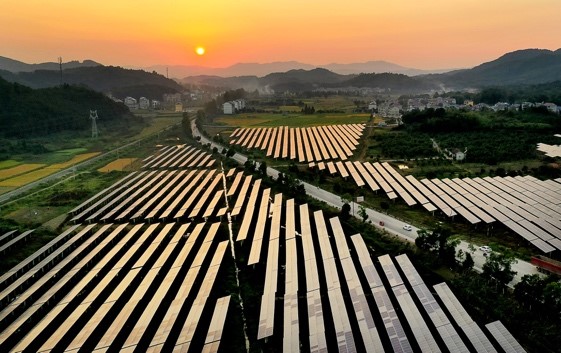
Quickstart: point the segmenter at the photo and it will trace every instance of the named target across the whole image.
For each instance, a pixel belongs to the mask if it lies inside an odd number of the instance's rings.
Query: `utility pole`
[[[59,64],[60,78],[60,86],[64,85],[63,84],[62,67],[62,57],[58,57]]]

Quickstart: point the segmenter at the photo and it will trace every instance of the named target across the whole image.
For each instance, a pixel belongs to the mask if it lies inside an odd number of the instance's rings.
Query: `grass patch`
[[[3,160],[5,161],[0,161],[0,170],[3,169],[11,168],[16,166],[22,164],[22,162],[14,160]]]
[[[47,167],[49,169],[65,169],[84,161],[94,157],[100,154],[100,152],[91,152],[93,153],[89,153],[79,154],[75,156],[70,160],[66,162],[54,164]]]
[[[134,138],[144,138],[148,136],[156,133],[174,124],[180,123],[182,119],[182,113],[178,113],[172,114],[171,113],[164,116],[158,116],[160,117],[150,119],[149,126],[143,128],[141,132]]]

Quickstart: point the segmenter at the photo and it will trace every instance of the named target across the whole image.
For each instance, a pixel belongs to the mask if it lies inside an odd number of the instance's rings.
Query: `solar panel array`
[[[247,265],[263,283],[257,329],[254,337],[265,344],[263,350],[271,349],[286,352],[321,352],[334,351],[349,352],[362,351],[439,352],[444,351],[469,352],[468,345],[457,332],[450,316],[440,306],[407,257],[403,255],[393,260],[388,254],[373,260],[360,234],[347,237],[337,217],[326,219],[322,211],[310,212],[307,205],[296,207],[292,199],[284,201],[281,194],[271,195],[267,188],[244,219],[237,240],[242,252],[251,254],[247,259]],[[255,229],[253,233],[242,230],[246,228]]]
[[[215,165],[215,159],[212,159],[212,155],[191,145],[173,145],[162,147],[152,155],[144,159],[142,168],[146,170],[160,170],[164,169],[169,170],[196,168],[209,168]]]
[[[557,157],[561,157],[561,145],[551,145],[543,143],[538,143],[537,146],[537,150],[541,152],[545,153],[545,155],[553,158]],[[561,137],[561,135],[557,134],[554,135],[557,137]]]
[[[234,273],[233,261],[224,261],[226,253],[235,251],[244,263],[242,268],[261,292],[258,317],[248,317],[258,327],[250,333],[249,340],[284,352],[371,351],[444,351],[453,343],[462,346],[447,314],[430,314],[438,305],[410,263],[386,256],[373,259],[360,233],[348,237],[337,217],[327,219],[321,211],[313,211],[263,187],[261,181],[232,170],[227,171],[205,170],[148,170],[131,173],[71,211],[73,224],[27,259],[0,277],[0,351],[95,351],[156,352],[161,351],[204,352],[229,351],[221,342],[231,305],[222,278],[227,273]],[[361,166],[354,164],[356,175],[361,173]],[[229,211],[228,223],[220,217]],[[229,248],[229,239],[236,242],[235,248]]]
[[[236,129],[232,134],[230,144],[236,144],[248,149],[260,149],[266,152],[267,157],[295,160],[297,157],[299,162],[320,162],[326,160],[347,160],[353,153],[364,130],[365,124],[347,124],[341,125],[316,126],[305,128],[290,128],[286,126],[271,128],[244,128]]]
[[[339,174],[344,178],[351,176],[359,188],[368,185],[371,191],[378,192],[381,188],[391,200],[399,197],[409,206],[420,205],[429,212],[437,211],[449,218],[459,215],[470,224],[488,224],[499,222],[535,246],[544,253],[561,250],[561,178],[543,181],[531,176],[439,179],[426,179],[418,180],[411,175],[404,177],[387,163],[351,162],[342,163],[337,161],[336,166]]]

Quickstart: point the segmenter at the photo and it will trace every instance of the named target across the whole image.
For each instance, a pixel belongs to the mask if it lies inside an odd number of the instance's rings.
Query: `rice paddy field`
[[[42,168],[46,166],[45,164],[21,164],[19,165],[11,168],[3,169],[0,170],[0,180],[2,180],[12,178],[18,175],[19,175],[30,172],[37,169]]]
[[[131,170],[139,160],[138,158],[122,158],[115,160],[104,166],[98,169],[99,172],[103,172],[104,173],[114,171],[124,171]]]

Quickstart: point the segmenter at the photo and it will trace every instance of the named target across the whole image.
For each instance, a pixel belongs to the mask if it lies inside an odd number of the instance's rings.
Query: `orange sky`
[[[0,0],[0,55],[27,62],[55,61],[61,55],[65,61],[91,59],[107,65],[133,66],[168,65],[193,65],[224,67],[240,62],[265,62],[293,60],[313,64],[343,63],[385,60],[405,66],[425,69],[470,67],[494,59],[507,52],[527,48],[557,49],[561,47],[561,0],[402,0],[383,1],[371,0],[308,0],[304,1],[230,0],[111,0],[59,0],[55,1],[33,0]],[[206,55],[198,57],[193,50],[199,45],[206,48]]]

